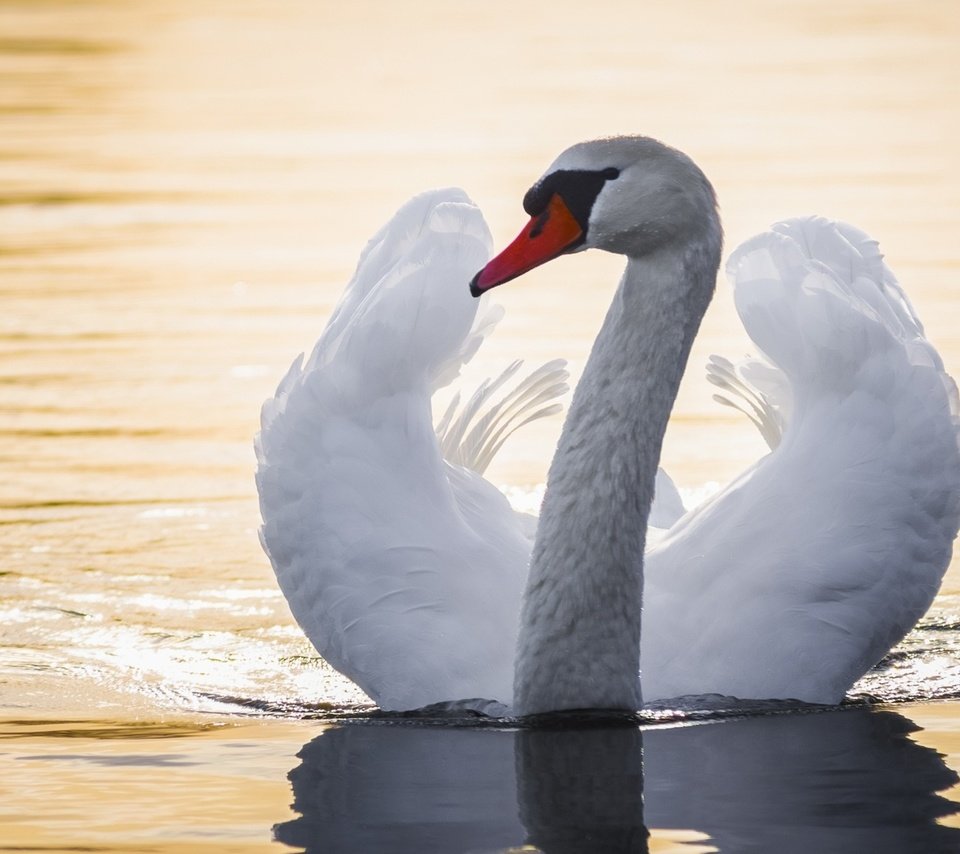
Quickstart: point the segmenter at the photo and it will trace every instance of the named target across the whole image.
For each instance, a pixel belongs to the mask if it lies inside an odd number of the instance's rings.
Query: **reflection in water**
[[[275,827],[276,839],[312,852],[451,852],[502,848],[522,842],[524,834],[517,813],[514,765],[514,733],[483,730],[439,729],[435,727],[351,725],[329,729],[305,745],[298,755],[302,764],[290,772],[295,810],[301,817]]]
[[[519,815],[526,832],[526,842],[550,854],[578,854],[585,851],[634,853],[647,851],[647,833],[643,818],[643,769],[642,754],[643,736],[637,727],[611,727],[585,729],[542,729],[521,731],[515,734],[515,749]]]
[[[907,736],[919,728],[900,713],[853,708],[837,712],[767,716],[679,729],[652,729],[645,732],[646,817],[651,827],[691,827],[708,834],[721,851],[790,854],[794,852],[955,852],[960,849],[960,831],[938,825],[936,819],[958,812],[958,805],[936,794],[959,781],[934,750],[919,745]]]
[[[427,852],[488,851],[529,844],[544,852],[646,852],[649,828],[700,831],[719,852],[943,852],[960,850],[960,831],[936,823],[939,818],[956,813],[958,805],[936,794],[959,781],[937,753],[907,738],[917,727],[899,713],[856,709],[814,714],[773,715],[700,725],[650,728],[596,727],[514,731],[442,729],[401,725],[350,725],[333,727],[304,746],[290,778],[299,817],[274,828],[277,840],[315,852]]]

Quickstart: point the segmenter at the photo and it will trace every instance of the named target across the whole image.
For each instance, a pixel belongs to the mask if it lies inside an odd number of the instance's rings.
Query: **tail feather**
[[[747,358],[736,364],[721,356],[711,355],[708,361],[706,372],[708,381],[722,390],[725,394],[714,394],[713,399],[720,404],[734,408],[743,413],[756,427],[771,451],[780,443],[786,422],[790,395],[789,382],[782,372],[759,359]]]
[[[493,401],[494,396],[522,365],[521,361],[513,362],[497,379],[484,381],[455,418],[460,398],[455,397],[437,428],[443,454],[448,461],[462,465],[482,475],[504,442],[518,429],[537,419],[557,414],[563,408],[555,400],[568,391],[567,380],[569,376],[565,360],[553,360],[530,373],[497,401]]]

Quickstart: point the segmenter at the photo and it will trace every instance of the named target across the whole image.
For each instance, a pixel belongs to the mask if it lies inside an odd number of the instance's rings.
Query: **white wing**
[[[771,393],[755,396],[767,406],[748,406],[774,450],[707,504],[686,515],[649,554],[646,567],[642,665],[645,700],[711,692],[745,697],[790,697],[815,702],[834,702],[914,625],[932,601],[947,566],[958,522],[960,489],[957,390],[873,241],[856,229],[817,218],[784,222],[736,250],[728,265],[738,310],[749,334],[773,367],[752,376]],[[732,366],[719,365],[720,386],[730,392]]]
[[[469,296],[467,282],[489,257],[490,237],[480,212],[459,189],[422,194],[411,201],[370,241],[339,305],[306,365],[297,360],[262,414],[257,479],[263,522],[261,537],[294,616],[322,656],[386,709],[412,708],[446,700],[479,697],[510,703],[517,616],[532,534],[529,518],[513,512],[503,495],[468,466],[481,470],[511,430],[533,417],[554,411],[551,401],[566,389],[563,362],[550,363],[497,400],[493,399],[519,365],[482,387],[458,414],[455,402],[441,422],[442,450],[433,426],[431,392],[455,378],[500,316],[491,310],[476,317],[479,302]]]

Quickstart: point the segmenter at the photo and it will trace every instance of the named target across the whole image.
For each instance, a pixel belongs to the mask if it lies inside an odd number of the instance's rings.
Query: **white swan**
[[[814,219],[785,221],[736,250],[728,265],[744,326],[768,361],[740,373],[721,359],[712,364],[713,381],[741,395],[775,449],[709,502],[682,517],[644,558],[645,524],[652,500],[661,440],[690,347],[713,290],[722,237],[711,184],[687,156],[645,137],[624,137],[578,144],[563,153],[523,199],[532,220],[509,249],[485,265],[490,239],[480,213],[459,190],[431,192],[411,200],[369,243],[340,304],[306,364],[299,358],[265,406],[257,445],[263,543],[296,619],[323,657],[386,709],[408,709],[440,701],[479,697],[502,701],[521,714],[568,708],[639,708],[641,667],[646,700],[705,693],[832,703],[910,629],[931,603],[947,565],[960,519],[957,390],[873,241],[849,226]],[[483,410],[506,377],[481,388],[459,416],[450,411],[434,433],[430,394],[454,378],[496,320],[466,295],[466,280],[478,294],[560,254],[592,247],[627,255],[626,270],[575,394],[551,469],[531,560],[532,520],[511,510],[503,496],[478,474],[513,425],[546,409],[563,385],[562,366],[553,362],[524,381],[498,409]]]

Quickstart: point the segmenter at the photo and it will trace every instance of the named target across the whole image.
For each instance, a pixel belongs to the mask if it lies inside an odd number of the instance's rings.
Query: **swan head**
[[[564,151],[524,196],[523,205],[531,219],[511,245],[484,267],[471,281],[471,292],[475,297],[561,255],[596,248],[637,259],[669,246],[681,247],[702,241],[715,242],[719,253],[720,229],[714,192],[705,175],[688,156],[653,139],[640,136],[620,136],[579,143]]]

